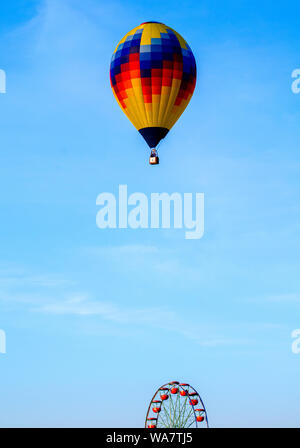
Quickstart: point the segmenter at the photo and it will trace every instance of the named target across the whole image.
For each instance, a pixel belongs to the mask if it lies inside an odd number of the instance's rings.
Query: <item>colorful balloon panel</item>
[[[123,111],[136,128],[143,136],[150,147],[154,148],[173,126],[186,108],[194,92],[196,81],[196,64],[194,56],[186,41],[175,31],[162,23],[154,22],[148,22],[140,25],[126,34],[117,46],[112,57],[110,72],[111,85],[116,99]]]

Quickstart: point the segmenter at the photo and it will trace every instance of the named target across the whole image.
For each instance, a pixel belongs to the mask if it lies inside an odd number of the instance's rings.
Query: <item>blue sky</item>
[[[211,426],[299,426],[299,389],[300,357],[291,352],[291,331],[300,327],[299,236],[300,96],[291,93],[292,71],[300,67],[299,7],[297,2],[241,1],[194,1],[129,1],[65,0],[32,1],[14,0],[0,7],[0,68],[7,73],[7,93],[0,95],[0,192],[1,219],[0,248],[0,326],[7,334],[7,355],[0,355],[0,426],[142,426],[149,400],[158,386],[170,380],[189,382],[199,391],[206,405]],[[193,49],[198,65],[198,84],[190,105],[161,146],[161,166],[153,168],[148,165],[148,148],[118,107],[111,92],[108,75],[111,54],[124,33],[148,19],[164,22],[182,34]],[[117,193],[119,184],[127,184],[129,192],[203,192],[205,196],[205,236],[199,240],[185,240],[181,230],[101,230],[96,227],[96,198],[102,191]]]

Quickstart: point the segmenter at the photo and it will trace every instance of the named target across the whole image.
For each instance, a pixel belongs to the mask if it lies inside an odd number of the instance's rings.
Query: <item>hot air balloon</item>
[[[157,146],[177,121],[187,106],[194,92],[196,81],[196,64],[194,56],[187,42],[174,30],[160,22],[145,22],[135,28],[125,35],[116,48],[112,57],[110,69],[110,77],[113,93],[119,105],[128,118],[143,137],[151,149],[151,153],[149,161],[151,165],[157,165],[159,161],[157,150]]]

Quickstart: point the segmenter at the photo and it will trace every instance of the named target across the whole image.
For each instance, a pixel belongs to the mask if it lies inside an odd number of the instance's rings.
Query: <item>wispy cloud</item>
[[[265,323],[249,322],[229,323],[225,326],[198,316],[197,319],[191,318],[190,313],[180,313],[166,306],[124,306],[119,304],[117,299],[102,297],[96,297],[88,291],[80,291],[78,284],[58,276],[41,273],[33,273],[24,269],[1,268],[0,273],[0,302],[4,303],[11,308],[15,304],[24,308],[29,312],[51,316],[72,316],[79,319],[88,319],[92,317],[98,318],[99,329],[104,321],[120,325],[123,330],[137,328],[153,328],[179,335],[199,346],[205,347],[236,346],[244,346],[255,343],[253,335],[258,331],[276,331],[280,327],[275,323]],[[103,253],[110,257],[143,257],[144,253],[150,257],[159,255],[159,250],[153,246],[129,245],[120,247],[96,248],[96,254]],[[280,300],[299,300],[297,295],[280,296]],[[241,336],[246,328],[249,337]],[[156,268],[162,269],[162,261]]]
[[[130,245],[108,246],[109,247],[98,247],[86,248],[91,253],[103,255],[103,254],[115,257],[134,255],[140,256],[151,254],[157,254],[160,252],[158,247],[151,245],[132,244]]]
[[[124,328],[154,328],[180,335],[198,345],[206,347],[216,347],[222,345],[236,345],[246,342],[236,339],[225,337],[221,328],[207,322],[191,323],[189,318],[174,311],[165,306],[155,307],[138,307],[120,306],[116,300],[107,300],[102,297],[96,298],[87,292],[78,291],[78,284],[64,279],[60,276],[35,273],[19,268],[2,268],[0,275],[0,302],[9,306],[10,310],[14,305],[21,306],[29,312],[38,313],[50,316],[72,316],[83,319],[94,317],[99,318],[99,327],[102,321],[109,322],[120,325]],[[123,246],[120,250],[116,248],[102,249],[108,251],[110,256],[121,253],[126,256],[145,253],[149,255],[157,253],[157,248],[150,246]]]
[[[300,304],[300,294],[293,293],[295,294],[287,294],[275,295],[271,295],[266,297],[266,301],[271,302],[285,303],[288,302],[299,302]]]
[[[59,274],[53,274],[37,273],[25,268],[8,265],[7,267],[3,262],[0,266],[0,301],[7,303],[14,304],[14,303],[33,304],[45,303],[49,298],[57,296],[59,291],[69,290],[74,287],[75,283]]]
[[[150,245],[132,244],[130,245],[124,245],[101,247],[87,247],[82,251],[86,254],[102,261],[104,259],[118,267],[121,271],[134,269],[143,272],[151,272],[163,276],[167,273],[169,278],[178,277],[185,278],[191,282],[197,280],[201,274],[199,268],[192,263],[183,263],[182,260],[175,249]]]
[[[33,287],[57,287],[66,284],[66,280],[62,276],[56,275],[57,276],[51,275],[32,275],[25,272],[27,271],[21,271],[17,272],[13,271],[9,271],[1,272],[0,270],[0,287],[7,286],[13,286],[22,287],[20,286],[26,287],[26,285]]]
[[[298,293],[289,293],[285,294],[281,294],[267,295],[259,297],[253,297],[248,299],[249,302],[262,303],[276,303],[280,304],[293,303],[300,303],[300,294]]]
[[[220,329],[216,329],[212,330],[208,324],[203,325],[199,324],[193,325],[187,320],[177,315],[178,314],[165,308],[122,308],[113,303],[92,300],[85,296],[74,296],[63,301],[50,303],[32,309],[33,311],[43,313],[57,315],[92,316],[98,316],[105,320],[125,325],[146,327],[145,325],[176,333],[204,347],[215,347],[225,345],[239,345],[249,343],[246,339],[228,338],[222,336]]]

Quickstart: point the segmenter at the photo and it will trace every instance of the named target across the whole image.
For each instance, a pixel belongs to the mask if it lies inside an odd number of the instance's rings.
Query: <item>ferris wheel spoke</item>
[[[160,419],[164,425],[164,427],[169,427],[169,423],[166,421],[165,420],[161,415],[160,418]]]
[[[178,403],[180,407],[179,398],[179,396],[177,392],[175,403],[174,422],[173,420],[173,424],[174,423],[173,427],[177,427],[177,425],[178,415],[180,414],[178,410],[177,412],[177,409]]]
[[[182,405],[183,411],[182,419],[182,423],[183,423],[184,423],[185,419],[185,416],[187,408],[187,397],[185,397],[185,398]],[[182,424],[182,425],[183,428],[183,424]]]
[[[179,402],[179,406],[176,422],[176,427],[182,427],[182,415],[184,403],[183,402],[181,406],[179,395],[178,394]]]
[[[164,410],[163,416],[164,414],[164,420],[167,422],[166,425],[167,428],[171,428],[172,426],[171,418],[170,405],[166,405],[165,404],[163,412]]]
[[[162,410],[159,416],[159,420],[162,420],[165,425],[165,427],[169,427],[170,426],[169,415],[167,411],[166,407],[163,403]]]
[[[195,422],[194,418],[193,420],[191,420],[190,424],[188,424],[184,427],[186,428],[190,428]]]
[[[190,418],[194,416],[194,411],[192,407],[191,408],[187,416],[185,421],[184,422],[184,427],[186,427],[186,425],[188,422]],[[194,418],[193,421],[194,423]]]
[[[170,415],[169,413],[170,417],[170,427],[175,427],[173,426],[174,424],[174,420],[173,422],[174,417],[172,419],[172,414],[173,412],[173,416],[175,416],[175,409],[172,396],[170,396],[170,409],[169,407]]]

